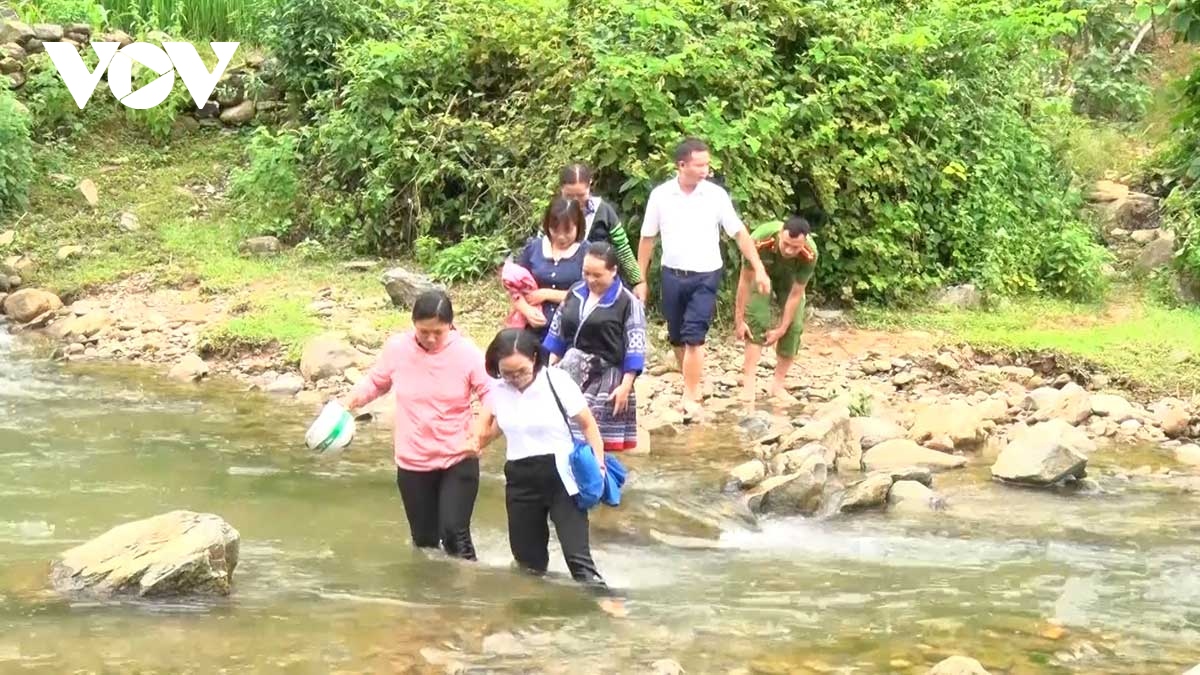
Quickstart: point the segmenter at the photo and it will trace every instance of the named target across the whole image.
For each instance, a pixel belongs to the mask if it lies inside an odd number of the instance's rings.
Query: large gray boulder
[[[146,597],[174,596],[193,594],[228,595],[232,590],[232,575],[238,561],[240,534],[219,516],[180,510],[117,526],[92,541],[68,550],[52,563],[51,581],[55,589],[64,593],[83,593],[102,596],[132,595]]]
[[[991,470],[992,476],[1000,481],[1035,486],[1050,486],[1064,481],[1083,478],[1086,474],[1086,455],[1094,446],[1081,446],[1082,440],[1091,443],[1084,435],[1081,441],[1068,431],[1069,427],[1063,420],[1056,420],[1018,431],[1002,450]]]
[[[324,335],[312,339],[304,346],[300,366],[301,373],[306,380],[315,382],[324,379],[343,375],[349,369],[356,366],[363,358],[362,354],[338,335]]]
[[[863,455],[863,468],[867,471],[889,471],[900,468],[917,467],[938,471],[960,468],[967,464],[967,458],[922,447],[913,441],[906,439],[893,439],[880,444],[872,448]]]
[[[444,286],[436,283],[427,276],[409,271],[398,266],[385,272],[382,277],[382,282],[394,305],[405,308],[411,308],[419,296],[423,293],[430,290],[445,290]]]

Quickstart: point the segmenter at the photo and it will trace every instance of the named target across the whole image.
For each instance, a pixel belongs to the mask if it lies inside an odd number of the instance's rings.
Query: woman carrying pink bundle
[[[414,329],[389,338],[378,361],[342,404],[349,410],[362,407],[391,390],[395,397],[394,459],[397,466],[397,482],[415,546],[429,548],[443,547],[447,554],[474,561],[476,556],[470,532],[470,523],[479,486],[479,454],[462,450],[477,445],[470,442],[472,395],[483,400],[491,381],[486,372],[483,353],[453,327],[453,310],[449,297],[442,291],[428,291],[417,298],[412,313]]]

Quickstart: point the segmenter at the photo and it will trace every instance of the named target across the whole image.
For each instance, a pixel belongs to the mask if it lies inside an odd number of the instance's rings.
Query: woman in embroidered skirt
[[[583,392],[589,408],[598,423],[606,451],[623,451],[637,446],[637,423],[634,381],[644,368],[647,342],[645,311],[641,302],[618,278],[618,259],[613,247],[605,242],[597,242],[590,245],[583,262],[583,280],[571,288],[551,323],[544,345],[551,355],[551,362],[569,373]]]

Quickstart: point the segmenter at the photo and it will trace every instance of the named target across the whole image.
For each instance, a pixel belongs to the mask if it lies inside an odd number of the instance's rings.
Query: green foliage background
[[[584,160],[598,168],[597,191],[616,202],[635,230],[651,186],[671,175],[670,151],[685,134],[703,137],[712,145],[715,163],[745,218],[752,222],[800,211],[817,215],[824,256],[818,287],[843,299],[906,300],[942,284],[972,281],[999,295],[1043,291],[1086,298],[1097,293],[1103,253],[1076,214],[1080,199],[1046,135],[1050,118],[1070,111],[1048,103],[1043,91],[1044,71],[1060,54],[1053,41],[1076,32],[1086,13],[1050,2],[706,1],[629,0],[587,3],[451,0],[440,2],[400,1],[330,14],[316,48],[295,53],[284,62],[294,96],[305,99],[309,125],[302,133],[302,154],[318,187],[320,209],[365,251],[404,250],[423,235],[449,239],[501,235],[514,242],[531,231],[562,163]],[[322,0],[283,0],[275,12],[273,52],[285,53],[287,43]]]

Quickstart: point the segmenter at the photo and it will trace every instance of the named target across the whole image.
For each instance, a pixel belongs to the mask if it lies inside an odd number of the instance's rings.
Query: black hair
[[[559,181],[559,185],[562,186],[580,183],[591,184],[593,179],[593,174],[592,170],[587,164],[581,163],[575,163],[565,166],[560,172]]]
[[[489,345],[485,353],[485,369],[489,376],[497,379],[501,377],[499,362],[503,359],[518,353],[530,358],[533,363],[533,374],[535,378],[549,357],[535,333],[519,328],[506,328],[497,333]]]
[[[708,145],[702,140],[693,137],[689,137],[679,144],[676,148],[674,155],[675,164],[686,162],[690,160],[692,154],[699,152],[705,152],[709,151]]]
[[[618,265],[618,258],[613,246],[607,242],[602,241],[589,243],[587,255],[602,260],[605,264],[606,268],[610,270],[615,270]]]
[[[412,314],[412,322],[435,318],[445,324],[453,325],[454,313],[451,300],[445,291],[438,289],[422,292],[413,303]]]
[[[575,241],[580,242],[584,239],[586,228],[586,217],[581,206],[578,202],[558,196],[552,200],[546,210],[543,218],[542,231],[549,237],[552,231],[564,222],[573,221],[576,227]]]
[[[805,217],[798,215],[793,215],[784,223],[783,230],[787,232],[789,236],[794,237],[803,235],[806,236],[810,234],[812,229],[810,222]]]

